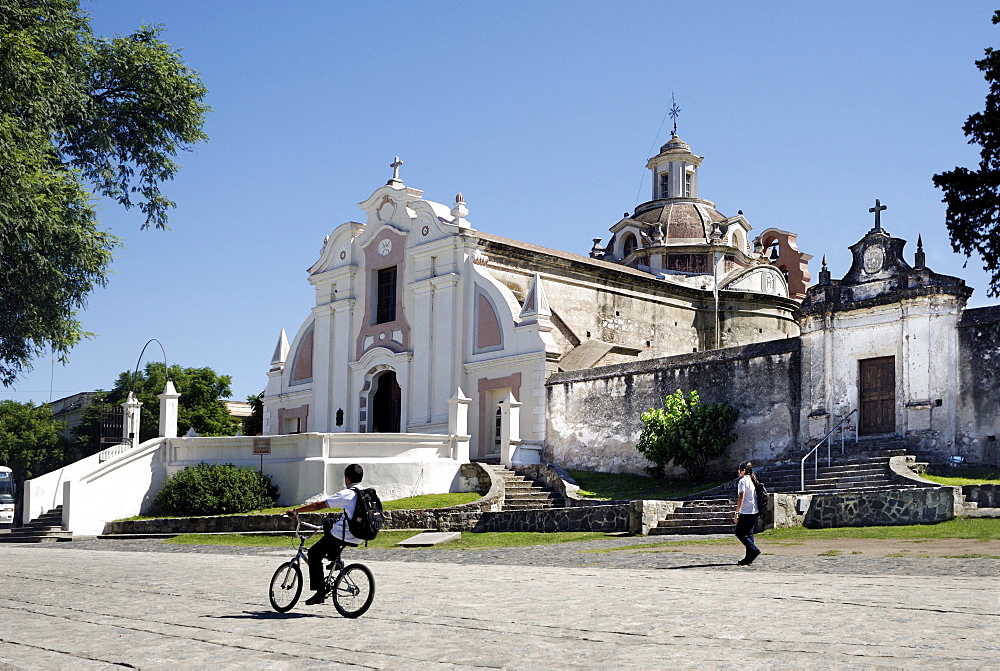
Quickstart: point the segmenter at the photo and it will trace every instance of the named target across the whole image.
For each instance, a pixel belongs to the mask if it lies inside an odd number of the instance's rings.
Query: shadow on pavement
[[[738,566],[734,560],[733,562],[719,563],[691,564],[690,565],[674,566],[660,567],[665,570],[689,569],[700,568],[721,567]]]
[[[269,620],[274,620],[295,619],[299,618],[310,617],[311,615],[303,613],[280,613],[270,610],[262,611],[245,611],[241,614],[221,615],[206,615],[203,617],[210,617],[216,619],[246,619]]]

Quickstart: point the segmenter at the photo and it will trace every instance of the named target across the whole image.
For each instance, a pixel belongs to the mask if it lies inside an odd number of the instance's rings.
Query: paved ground
[[[622,538],[579,544],[492,551],[406,550],[348,550],[374,570],[378,587],[374,606],[360,621],[343,620],[331,606],[298,606],[285,616],[270,611],[266,593],[270,575],[288,552],[274,549],[222,549],[167,546],[155,541],[79,541],[47,546],[0,545],[0,668],[218,667],[283,669],[352,666],[379,668],[639,668],[689,666],[728,667],[919,667],[1000,668],[1000,559],[849,555],[767,554],[751,568],[735,567],[736,548],[689,547],[674,553],[658,539]],[[638,545],[638,549],[593,552]]]

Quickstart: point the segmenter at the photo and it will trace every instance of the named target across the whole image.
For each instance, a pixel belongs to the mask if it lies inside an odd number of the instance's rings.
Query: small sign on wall
[[[271,439],[268,437],[255,437],[253,440],[253,455],[267,455],[271,454]]]

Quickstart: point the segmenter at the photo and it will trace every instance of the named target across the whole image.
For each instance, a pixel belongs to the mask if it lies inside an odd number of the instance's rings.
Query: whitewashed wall
[[[468,453],[448,434],[326,434],[315,433],[271,437],[271,455],[254,455],[252,437],[191,437],[154,439],[100,464],[97,454],[24,484],[25,523],[62,504],[64,528],[82,536],[102,534],[105,522],[149,512],[155,495],[167,477],[190,465],[206,462],[261,468],[280,489],[279,505],[296,505],[334,492],[344,487],[343,472],[347,465],[358,462],[365,470],[364,482],[376,488],[384,501],[416,495],[466,491],[467,482],[459,473]]]

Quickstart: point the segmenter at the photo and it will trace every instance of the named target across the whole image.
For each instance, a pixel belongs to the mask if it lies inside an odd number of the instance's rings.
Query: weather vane
[[[669,111],[669,115],[673,120],[673,128],[672,135],[676,137],[677,127],[677,118],[681,110],[677,104],[674,98],[674,94],[672,91],[671,97],[672,105]]]

